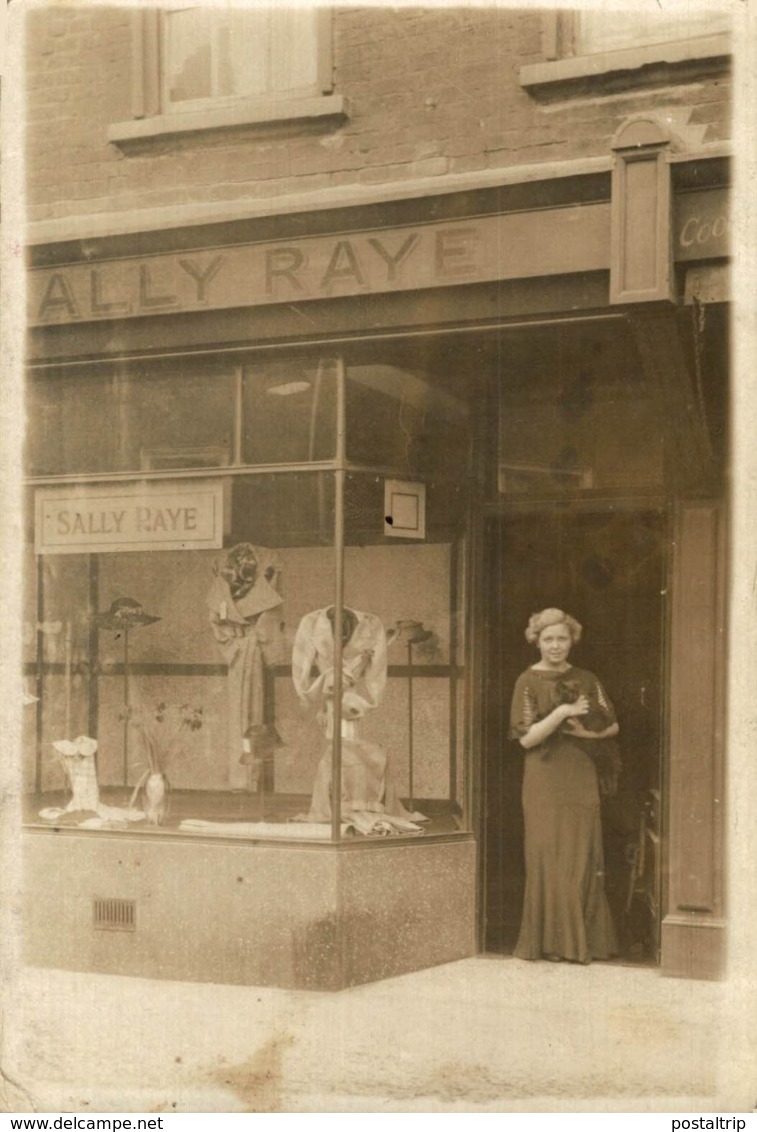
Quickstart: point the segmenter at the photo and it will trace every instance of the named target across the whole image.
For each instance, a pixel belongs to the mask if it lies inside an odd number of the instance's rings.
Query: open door
[[[521,793],[523,758],[519,745],[508,738],[510,701],[516,677],[539,657],[523,635],[530,613],[548,606],[562,607],[583,623],[585,635],[572,654],[573,662],[596,673],[613,699],[620,722],[624,771],[617,797],[604,800],[602,817],[607,876],[606,887],[625,960],[657,962],[659,952],[661,767],[662,706],[664,702],[663,633],[664,628],[666,515],[662,510],[574,509],[567,503],[490,517],[487,532],[487,662],[485,722],[485,868],[486,948],[511,953],[519,930],[524,881]]]

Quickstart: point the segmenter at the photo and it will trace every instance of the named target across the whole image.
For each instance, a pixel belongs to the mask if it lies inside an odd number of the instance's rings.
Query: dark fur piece
[[[616,794],[622,765],[619,747],[615,738],[595,739],[583,739],[578,736],[573,736],[570,719],[560,729],[563,734],[570,735],[574,741],[594,762],[598,777],[600,793],[607,796]],[[589,713],[576,719],[587,731],[600,732],[610,725],[610,718],[599,702],[589,697]],[[555,704],[575,703],[581,694],[586,694],[577,680],[557,680],[554,687]]]

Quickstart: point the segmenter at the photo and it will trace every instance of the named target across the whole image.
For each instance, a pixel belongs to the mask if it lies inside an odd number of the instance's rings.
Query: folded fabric
[[[137,822],[145,819],[145,815],[143,811],[135,809],[110,806],[100,803],[97,808],[97,814],[102,818],[109,820],[121,820],[129,822]]]
[[[100,803],[95,807],[75,811],[53,807],[44,808],[37,813],[45,821],[56,822],[63,821],[68,825],[86,829],[97,829],[106,828],[109,823],[134,823],[144,820],[145,816],[141,810],[110,806]],[[70,820],[76,812],[93,814],[93,816],[77,820]]]
[[[47,821],[57,821],[67,813],[65,809],[54,807],[47,807],[40,810],[38,816]]]
[[[403,818],[385,813],[377,813],[373,811],[349,811],[348,819],[361,835],[382,836],[423,835],[423,829],[413,822]]]

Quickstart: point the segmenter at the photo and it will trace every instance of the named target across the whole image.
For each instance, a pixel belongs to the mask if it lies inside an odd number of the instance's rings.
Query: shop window
[[[730,35],[733,25],[732,15],[727,11],[687,9],[676,12],[664,11],[650,2],[632,11],[612,11],[602,8],[546,13],[542,15],[542,37],[543,61],[521,67],[519,75],[521,85],[528,88],[615,75],[625,73],[629,82],[646,66],[688,63],[727,57],[731,51]]]
[[[25,600],[25,683],[31,697],[26,721],[24,775],[29,820],[41,826],[133,830],[140,834],[329,840],[335,836],[427,837],[466,828],[464,773],[467,745],[465,630],[466,525],[470,507],[465,467],[468,419],[463,405],[441,393],[431,371],[410,385],[411,425],[401,416],[400,371],[376,362],[352,368],[336,357],[260,355],[228,369],[193,363],[174,370],[155,364],[93,374],[75,370],[35,376],[29,402],[28,578]],[[392,531],[386,504],[389,475],[403,474],[422,499],[423,522],[415,533]],[[377,397],[376,435],[368,447],[348,409],[350,386]],[[403,464],[395,436],[405,425],[419,442],[419,456]],[[340,619],[342,645],[341,714],[334,661]],[[156,804],[147,785],[160,779],[166,792]],[[455,420],[457,467],[446,447]],[[347,454],[351,449],[371,462],[362,469]],[[333,790],[336,765],[342,790]]]
[[[599,329],[591,336],[545,336],[538,352],[514,356],[498,393],[499,441],[497,488],[499,495],[545,497],[607,492],[624,494],[660,490],[665,480],[664,414],[660,398],[644,374],[642,365],[628,340],[621,345]]]
[[[336,368],[332,361],[307,360],[267,361],[244,367],[244,428],[243,461],[250,464],[277,464],[335,459],[336,450]]]
[[[356,774],[365,776],[369,790],[373,761],[389,777],[394,817],[414,821],[437,832],[451,832],[461,827],[464,812],[462,783],[465,750],[464,577],[465,568],[463,488],[447,481],[427,481],[425,496],[425,537],[396,539],[385,536],[384,477],[357,471],[346,476],[344,507],[345,541],[344,564],[344,598],[347,615],[369,611],[385,629],[387,679],[363,715],[354,737],[343,739],[343,762],[353,762]]]
[[[133,40],[134,62],[133,120],[111,125],[107,138],[118,144],[198,130],[332,117],[342,113],[342,99],[333,93],[331,51],[331,13],[312,6],[283,6],[234,8],[188,5],[174,9],[135,11]]]
[[[351,461],[367,465],[388,466],[399,474],[428,473],[442,471],[448,476],[456,471],[462,476],[466,471],[468,407],[465,400],[438,384],[426,370],[395,365],[369,363],[350,366],[347,375],[346,404],[347,430],[347,456]]]
[[[27,467],[32,476],[122,472],[155,469],[225,466],[233,460],[235,375],[232,369],[195,374],[175,370],[167,372],[156,365],[153,369],[66,374],[29,381],[27,395],[29,416],[35,423],[28,436]]]

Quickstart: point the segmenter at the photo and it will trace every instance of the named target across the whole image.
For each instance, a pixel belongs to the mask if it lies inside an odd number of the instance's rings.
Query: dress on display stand
[[[265,669],[283,659],[283,635],[281,582],[282,562],[276,551],[242,542],[229,550],[223,563],[218,566],[214,580],[207,597],[212,631],[228,669],[229,754],[228,761],[228,781],[232,789],[257,789],[263,759],[278,743],[271,711],[267,710]]]
[[[360,829],[360,814],[372,815],[365,824],[375,826],[379,819],[393,819],[388,823],[394,830],[420,832],[414,823],[425,819],[422,815],[409,813],[401,803],[393,780],[391,762],[385,749],[378,744],[358,738],[358,724],[365,714],[380,705],[387,678],[387,640],[383,624],[376,615],[345,608],[343,618],[343,688],[341,718],[342,784],[342,815],[350,815]],[[333,606],[310,612],[302,618],[294,640],[292,659],[292,678],[300,702],[305,706],[318,709],[318,719],[327,741],[334,737],[334,655]],[[331,821],[331,747],[319,761],[309,813],[304,820],[315,822]]]

